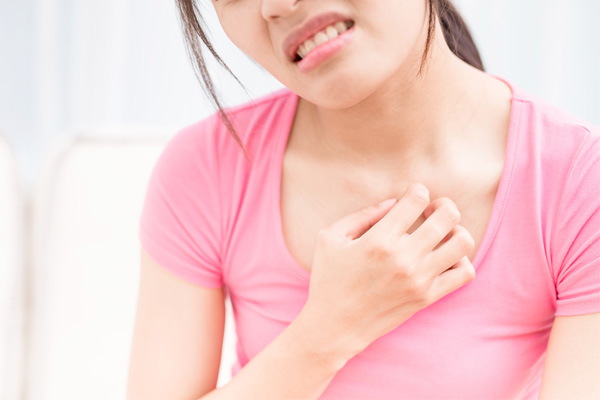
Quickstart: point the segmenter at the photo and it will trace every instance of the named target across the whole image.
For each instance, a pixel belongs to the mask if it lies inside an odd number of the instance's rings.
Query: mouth
[[[297,63],[303,59],[315,49],[340,35],[354,26],[354,20],[345,20],[343,21],[338,21],[325,27],[306,39],[295,49],[294,54],[293,62]]]
[[[330,36],[337,36],[341,30],[348,29],[354,25],[354,21],[347,14],[336,11],[328,11],[330,12],[320,13],[308,18],[288,35],[282,44],[282,50],[287,59],[291,62],[297,62],[306,56],[308,51],[318,46],[318,43],[328,40]],[[305,51],[300,52],[301,48]]]

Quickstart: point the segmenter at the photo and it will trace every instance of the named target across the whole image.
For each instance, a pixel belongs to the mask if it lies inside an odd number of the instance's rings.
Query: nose
[[[263,18],[268,21],[271,21],[281,17],[285,17],[294,12],[297,6],[297,3],[301,0],[263,0],[261,10]]]

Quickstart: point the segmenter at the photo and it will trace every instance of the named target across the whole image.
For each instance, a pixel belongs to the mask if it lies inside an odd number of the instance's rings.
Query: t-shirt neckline
[[[292,126],[297,110],[299,95],[289,90],[285,111],[278,128],[275,132],[277,136],[273,157],[271,157],[269,180],[269,204],[271,212],[271,217],[269,222],[271,235],[274,241],[274,253],[284,261],[285,267],[300,279],[304,283],[308,285],[310,278],[310,272],[299,265],[290,253],[284,240],[281,213],[281,184],[283,161],[283,157],[291,131]],[[490,217],[478,249],[472,262],[474,269],[478,270],[497,232],[506,203],[513,176],[517,152],[519,132],[522,111],[521,106],[521,89],[504,78],[488,73],[487,74],[505,83],[511,89],[511,107],[504,163]]]

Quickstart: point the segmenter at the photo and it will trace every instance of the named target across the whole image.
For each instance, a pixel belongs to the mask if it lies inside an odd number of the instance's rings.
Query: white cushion
[[[35,289],[29,392],[32,399],[120,399],[125,397],[130,351],[139,281],[140,249],[138,237],[138,223],[147,183],[152,168],[167,139],[117,138],[82,136],[49,162],[35,190],[35,268],[34,285]],[[231,307],[228,305],[228,317],[219,386],[228,380],[234,353],[234,328],[231,322]]]
[[[15,400],[20,398],[21,379],[24,375],[23,348],[25,344],[23,332],[24,320],[25,281],[27,272],[24,262],[24,247],[27,239],[24,225],[25,199],[24,184],[20,177],[14,157],[6,141],[0,136],[0,322],[0,399]]]

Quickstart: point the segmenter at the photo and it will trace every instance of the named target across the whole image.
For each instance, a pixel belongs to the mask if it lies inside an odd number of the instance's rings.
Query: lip
[[[307,73],[320,65],[346,46],[352,41],[354,32],[355,31],[354,26],[332,39],[331,39],[312,50],[303,58],[297,62],[298,71],[302,73]]]
[[[338,12],[327,12],[318,15],[308,20],[299,28],[293,31],[285,40],[282,47],[285,55],[290,61],[294,61],[296,58],[296,51],[303,42],[328,26],[340,21],[352,20],[349,17]]]

